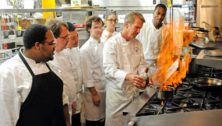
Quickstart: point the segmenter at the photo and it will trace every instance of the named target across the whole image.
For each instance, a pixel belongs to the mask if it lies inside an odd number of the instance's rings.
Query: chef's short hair
[[[55,38],[59,38],[59,37],[61,33],[60,32],[60,28],[63,26],[67,28],[68,30],[68,27],[66,23],[58,20],[56,19],[51,19],[47,20],[47,21],[45,25],[50,29],[51,29],[55,37]]]
[[[166,12],[167,10],[167,8],[165,4],[157,4],[155,7],[154,12],[159,8],[163,8]]]
[[[133,24],[135,20],[135,17],[137,17],[143,22],[145,22],[145,20],[143,16],[140,12],[131,12],[125,16],[124,23],[126,23]]]
[[[45,42],[46,38],[46,32],[51,29],[49,29],[45,26],[40,24],[33,24],[29,26],[24,33],[23,38],[23,42],[25,49],[30,49],[34,46],[36,42],[43,43]]]
[[[75,31],[76,28],[75,27],[73,23],[69,22],[67,22],[68,29],[71,33],[71,31]]]
[[[95,22],[102,22],[103,26],[104,24],[104,23],[100,17],[96,16],[90,16],[86,21],[86,29],[89,33],[89,29],[92,27],[92,23]]]

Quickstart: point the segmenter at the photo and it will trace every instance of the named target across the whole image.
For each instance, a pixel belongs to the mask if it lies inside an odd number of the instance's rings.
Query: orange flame
[[[175,87],[179,85],[186,76],[189,66],[190,61],[191,63],[191,59],[190,52],[186,50],[184,52],[184,49],[186,49],[193,38],[195,34],[194,31],[189,30],[184,28],[183,20],[179,20],[179,23],[169,24],[163,27],[162,34],[162,44],[160,50],[160,52],[157,59],[157,69],[155,73],[153,74],[151,78],[155,85],[156,84],[161,84],[163,89],[168,86],[170,85]],[[182,55],[183,50],[184,54]]]

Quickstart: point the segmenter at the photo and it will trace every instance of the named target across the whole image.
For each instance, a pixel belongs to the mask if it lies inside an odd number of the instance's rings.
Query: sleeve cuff
[[[117,81],[117,86],[122,89],[123,84],[125,80],[125,78],[127,74],[127,73],[123,71],[119,71],[116,75]]]

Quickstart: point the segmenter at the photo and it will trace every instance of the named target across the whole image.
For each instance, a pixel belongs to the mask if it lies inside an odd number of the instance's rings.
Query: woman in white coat
[[[143,25],[145,21],[141,13],[135,12],[131,12],[130,14],[126,15],[124,23],[123,30],[118,34],[109,39],[105,44],[104,48],[103,57],[104,60],[103,63],[107,84],[106,85],[106,117],[105,126],[124,126],[125,120],[123,113],[123,109],[132,101],[134,97],[138,95],[139,89],[144,89],[146,85],[143,78],[136,74],[146,69],[147,65],[144,57],[141,43],[135,38],[139,32]]]
[[[105,43],[103,42],[105,42],[111,37],[117,34],[119,32],[116,32],[117,17],[116,12],[114,11],[112,11],[106,15],[105,16],[105,25],[106,27],[103,31],[101,38],[101,42]]]

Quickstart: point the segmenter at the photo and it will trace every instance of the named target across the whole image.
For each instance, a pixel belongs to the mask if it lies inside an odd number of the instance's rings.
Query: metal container
[[[169,87],[162,89],[158,88],[160,89],[157,89],[157,98],[161,100],[165,100],[170,99],[173,97],[174,92],[174,88],[169,86]]]

